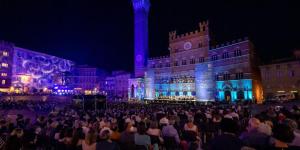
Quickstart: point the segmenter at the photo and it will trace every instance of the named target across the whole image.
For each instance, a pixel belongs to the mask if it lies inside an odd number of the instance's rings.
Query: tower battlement
[[[209,33],[209,22],[207,21],[203,21],[199,23],[199,29],[192,32],[188,32],[184,34],[178,35],[177,36],[177,32],[176,30],[174,31],[169,32],[169,40],[170,42],[182,40],[190,38],[197,36],[199,36],[208,35]]]
[[[228,46],[234,45],[245,41],[248,41],[250,39],[247,37],[243,37],[245,38],[240,38],[236,40],[231,41],[227,41],[227,42],[215,45],[212,45],[210,48],[210,50],[221,48]]]
[[[148,0],[132,0],[132,5],[133,3],[134,10],[146,10],[148,13],[150,6],[150,1]]]

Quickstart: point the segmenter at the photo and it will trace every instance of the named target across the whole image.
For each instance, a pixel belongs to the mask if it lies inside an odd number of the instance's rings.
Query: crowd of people
[[[13,100],[4,100],[0,101],[0,109],[3,110],[14,110],[12,109],[21,110],[28,110],[38,112],[48,112],[54,109],[58,106],[58,103],[54,101],[49,102],[47,101],[40,101],[26,100],[28,101],[22,100],[15,101]]]
[[[75,108],[71,106],[67,106],[61,109],[52,108],[47,115],[42,115],[36,114],[36,119],[32,120],[21,114],[19,114],[13,119],[3,115],[0,119],[0,148],[8,150],[117,150],[157,150],[161,149],[170,150],[198,150],[202,149],[215,150],[227,150],[254,149],[258,150],[279,149],[300,149],[300,135],[299,124],[300,110],[296,105],[291,109],[280,107],[268,107],[264,111],[257,114],[252,114],[249,105],[238,104],[220,105],[192,105],[152,104],[108,103],[106,109],[92,110]],[[1,102],[0,107],[5,108],[7,102]]]

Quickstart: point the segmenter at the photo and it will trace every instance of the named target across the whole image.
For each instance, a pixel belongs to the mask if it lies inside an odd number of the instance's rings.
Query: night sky
[[[18,46],[54,55],[75,61],[79,64],[87,64],[109,70],[114,70],[121,69],[131,71],[133,70],[133,15],[132,6],[129,0],[0,0],[0,39],[13,42]],[[150,56],[158,56],[168,54],[168,32],[174,30],[180,34],[198,29],[198,22],[204,20],[209,20],[212,41],[219,44],[229,41],[248,36],[254,43],[256,47],[258,55],[264,63],[272,59],[290,56],[293,49],[300,48],[300,20],[299,5],[286,1],[264,0],[164,0],[151,0],[152,6],[151,6],[149,22],[149,36]]]

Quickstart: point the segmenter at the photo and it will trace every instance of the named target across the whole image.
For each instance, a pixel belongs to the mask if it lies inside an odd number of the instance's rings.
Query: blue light
[[[231,91],[231,100],[233,101],[237,100],[237,92],[235,91]]]
[[[224,91],[219,91],[219,97],[218,95],[219,100],[225,100],[225,96]]]

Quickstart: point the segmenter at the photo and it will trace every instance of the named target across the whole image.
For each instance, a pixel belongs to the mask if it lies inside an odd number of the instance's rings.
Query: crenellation
[[[182,34],[178,35],[177,36],[176,31],[173,31],[169,32],[169,41],[176,41],[174,40],[178,41],[190,38],[197,36],[205,35],[209,33],[208,32],[209,26],[208,21],[203,21],[199,23],[199,30],[191,31],[193,32],[189,32]]]
[[[176,30],[174,31],[169,32],[169,40],[173,40],[176,39]]]
[[[221,48],[227,46],[233,45],[244,41],[247,41],[249,39],[246,37],[242,38],[240,38],[236,40],[234,40],[230,42],[229,41],[224,43],[218,44],[214,46],[212,46],[210,47],[211,51],[213,49]]]

